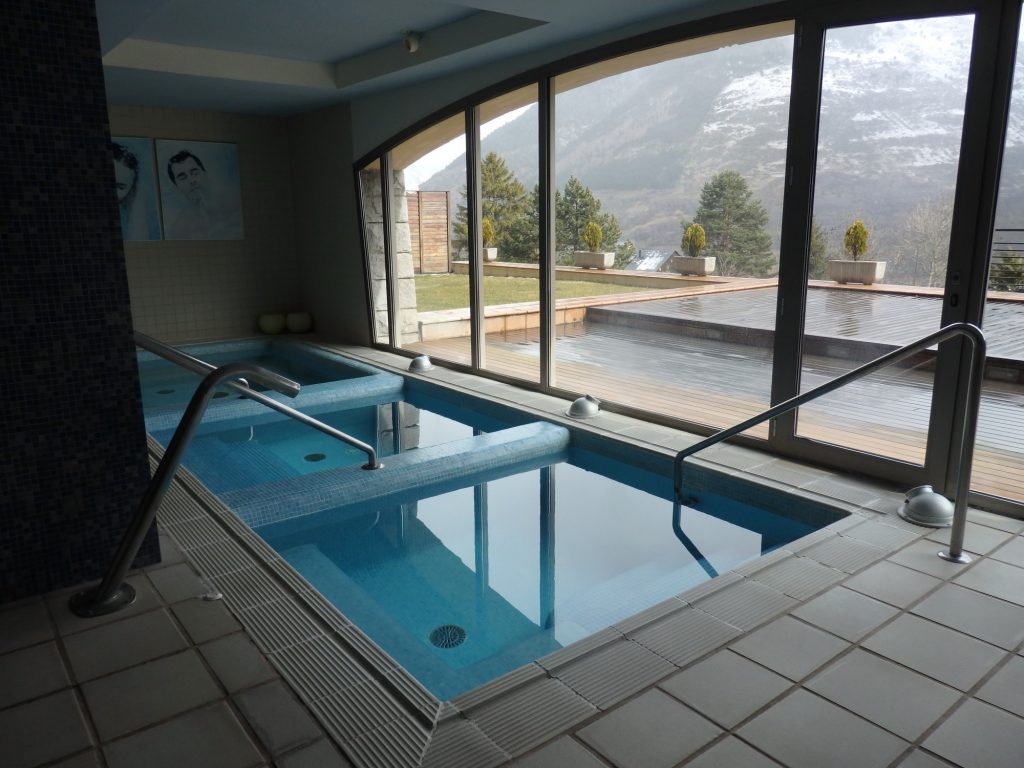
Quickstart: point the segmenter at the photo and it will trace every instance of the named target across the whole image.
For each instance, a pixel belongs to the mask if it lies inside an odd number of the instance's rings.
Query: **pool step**
[[[239,517],[253,528],[381,497],[397,495],[415,488],[420,498],[471,485],[520,470],[564,460],[571,436],[568,429],[545,422],[536,422],[490,433],[419,449],[388,457],[383,469],[370,471],[352,467],[329,470],[309,476],[285,479],[222,494],[221,498]]]

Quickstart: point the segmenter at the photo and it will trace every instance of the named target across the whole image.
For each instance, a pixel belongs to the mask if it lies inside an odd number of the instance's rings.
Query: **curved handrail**
[[[134,588],[124,581],[126,574],[154,520],[157,510],[173,478],[174,474],[217,385],[227,379],[244,375],[282,393],[293,397],[301,390],[298,383],[255,365],[243,363],[233,363],[214,370],[203,379],[193,396],[160,462],[132,520],[120,543],[109,571],[98,586],[75,594],[69,602],[72,611],[81,616],[88,617],[114,612],[131,604],[135,598]]]
[[[935,344],[957,336],[965,336],[972,343],[972,362],[967,391],[967,400],[960,426],[959,464],[954,495],[955,500],[953,524],[949,552],[940,554],[946,559],[958,561],[963,557],[963,541],[966,523],[966,512],[977,419],[986,354],[986,341],[982,330],[971,323],[957,322],[946,326],[910,344],[888,353],[833,380],[776,405],[738,424],[720,431],[680,451],[674,459],[674,496],[673,524],[676,528],[682,502],[682,468],[685,458],[842,387],[849,383],[925,350]]]
[[[367,463],[361,468],[369,470],[381,469],[384,465],[378,460],[376,449],[372,446],[301,412],[251,389],[243,381],[225,381],[225,385],[242,395],[349,445],[367,454]],[[134,335],[136,345],[191,371],[204,376],[217,369],[214,366],[140,332],[136,331]]]

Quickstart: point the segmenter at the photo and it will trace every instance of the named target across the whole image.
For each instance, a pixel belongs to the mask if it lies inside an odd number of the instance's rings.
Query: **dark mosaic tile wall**
[[[0,173],[0,377],[0,603],[100,576],[147,483],[148,471],[126,275],[114,194],[107,111],[93,0],[4,0],[3,22],[0,26]],[[144,562],[156,560],[156,542],[152,532],[143,549]]]

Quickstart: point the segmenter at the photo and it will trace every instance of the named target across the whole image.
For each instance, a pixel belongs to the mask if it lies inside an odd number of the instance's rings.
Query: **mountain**
[[[741,173],[769,212],[769,225],[777,248],[781,221],[793,38],[788,36],[728,47],[637,69],[560,93],[556,99],[556,178],[560,188],[572,174],[588,185],[622,225],[623,236],[642,248],[675,247],[681,235],[680,221],[694,216],[703,184],[716,173],[730,168]],[[827,37],[816,178],[815,220],[830,232],[832,251],[839,255],[842,233],[854,218],[862,218],[872,233],[875,254],[896,249],[909,214],[920,204],[938,206],[951,203],[957,173],[973,18],[965,16],[844,28],[830,31]],[[528,189],[537,181],[537,110],[535,106],[482,139],[482,153],[497,152]],[[1024,119],[1014,113],[1008,134],[1000,210],[1001,226],[1024,226]],[[422,184],[421,189],[446,189],[459,201],[465,181],[461,157]]]

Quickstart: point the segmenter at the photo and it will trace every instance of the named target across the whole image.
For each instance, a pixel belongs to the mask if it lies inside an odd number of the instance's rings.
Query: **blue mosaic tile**
[[[0,30],[0,133],[0,160],[11,183],[5,185],[0,240],[3,244],[3,277],[0,281],[0,358],[3,362],[2,442],[0,469],[0,603],[101,576],[148,481],[148,468],[126,272],[114,186],[107,108],[95,11],[93,3],[8,0]],[[138,564],[155,563],[159,551],[155,528],[144,544]]]

